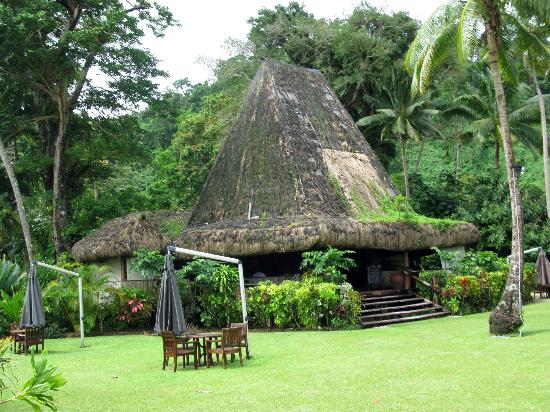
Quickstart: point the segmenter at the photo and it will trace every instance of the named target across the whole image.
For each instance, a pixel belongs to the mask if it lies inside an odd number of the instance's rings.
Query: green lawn
[[[488,334],[487,313],[462,317],[451,317],[374,329],[331,332],[292,332],[252,333],[250,338],[253,357],[241,369],[236,362],[225,370],[221,367],[179,370],[175,373],[161,370],[161,343],[159,337],[138,335],[87,338],[88,347],[80,350],[78,339],[51,340],[46,342],[51,362],[57,364],[68,381],[65,392],[56,395],[60,411],[215,410],[413,410],[418,411],[467,410],[471,411],[488,410],[550,410],[550,302],[532,304],[525,307],[526,324],[522,338],[490,338]],[[17,356],[17,374],[29,373],[29,358]]]

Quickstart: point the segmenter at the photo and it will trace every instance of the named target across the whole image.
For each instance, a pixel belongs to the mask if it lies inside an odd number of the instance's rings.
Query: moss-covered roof
[[[75,260],[86,262],[96,262],[119,256],[131,257],[137,249],[146,248],[161,251],[183,231],[189,216],[189,211],[160,210],[160,211],[136,212],[107,222],[76,243],[72,249],[72,255]]]
[[[262,64],[252,82],[237,119],[227,137],[190,218],[189,225],[176,241],[178,245],[216,253],[230,253],[237,256],[303,250],[328,245],[358,249],[373,248],[408,250],[475,243],[479,236],[475,227],[467,224],[458,224],[441,230],[430,224],[415,225],[404,222],[359,222],[366,209],[379,210],[381,199],[395,197],[397,193],[389,176],[332,89],[318,71],[266,60]],[[359,202],[362,210],[356,209]]]

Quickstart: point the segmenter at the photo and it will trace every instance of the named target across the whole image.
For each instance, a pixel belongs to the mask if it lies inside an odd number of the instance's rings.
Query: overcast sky
[[[235,1],[219,0],[155,0],[169,8],[182,26],[169,29],[164,38],[158,39],[149,33],[144,41],[144,46],[150,49],[160,61],[160,68],[169,73],[169,78],[158,80],[164,89],[176,80],[186,77],[193,83],[201,82],[209,79],[212,72],[203,64],[198,61],[201,56],[208,59],[227,58],[229,53],[223,47],[226,38],[245,39],[249,29],[248,18],[257,15],[257,11],[263,7],[271,8],[277,4],[287,5],[289,0],[239,0]],[[444,0],[371,0],[371,4],[389,11],[406,10],[411,17],[424,21]],[[302,0],[306,10],[318,18],[332,19],[349,15],[360,0]]]

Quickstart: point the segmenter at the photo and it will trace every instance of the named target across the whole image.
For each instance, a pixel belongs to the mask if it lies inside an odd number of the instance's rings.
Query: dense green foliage
[[[329,246],[326,251],[312,251],[302,253],[302,261],[299,269],[305,270],[303,277],[313,279],[320,279],[324,281],[339,284],[344,283],[347,278],[344,272],[357,266],[356,262],[352,258],[347,256],[355,253],[354,251],[346,250],[340,250]]]
[[[152,251],[148,249],[140,249],[134,253],[134,257],[130,261],[130,266],[131,270],[141,274],[142,277],[146,279],[159,278],[162,274],[164,263],[164,257],[157,251]]]
[[[461,159],[461,170],[457,180],[453,154],[443,142],[429,142],[424,149],[424,159],[417,174],[411,174],[411,198],[410,203],[414,211],[429,217],[473,222],[481,233],[480,249],[493,250],[503,257],[509,254],[509,241],[511,234],[511,213],[509,205],[509,193],[505,175],[501,165],[501,173],[494,173],[494,153],[491,143],[478,147],[463,148]],[[540,157],[527,149],[518,150],[518,162],[525,165],[527,171],[520,178],[525,225],[524,232],[525,249],[540,246],[550,250],[550,226],[547,221],[542,184],[542,170]],[[401,170],[397,162],[390,170]],[[400,183],[400,175],[394,175],[394,181]],[[412,155],[417,156],[419,151],[412,148]]]
[[[361,308],[359,294],[347,283],[338,284],[329,282],[321,282],[310,279],[301,282],[288,280],[278,284],[274,284],[269,281],[261,282],[256,286],[248,289],[248,300],[250,324],[256,327],[301,328],[334,327],[339,328],[357,325],[359,312]]]
[[[493,252],[468,252],[463,256],[437,250],[437,255],[450,266],[445,270],[440,268],[433,270],[433,259],[424,258],[425,264],[423,265],[425,269],[432,269],[422,271],[419,276],[423,280],[431,284],[436,284],[441,291],[441,301],[444,307],[454,314],[468,314],[491,310],[496,306],[501,296],[507,281],[508,263],[505,258],[500,258]],[[536,272],[533,263],[526,263],[524,271],[522,293],[523,301],[528,302],[532,300],[532,293],[536,286]],[[418,285],[421,294],[430,300],[432,296],[432,291],[423,285]]]

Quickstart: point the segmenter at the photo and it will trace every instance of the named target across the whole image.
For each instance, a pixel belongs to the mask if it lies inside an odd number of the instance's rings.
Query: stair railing
[[[431,284],[422,279],[420,279],[418,275],[420,272],[416,270],[406,269],[405,274],[410,276],[418,282],[428,288],[432,291],[432,301],[439,306],[440,302],[440,298],[442,291],[439,285],[439,279],[435,276],[431,276]]]

